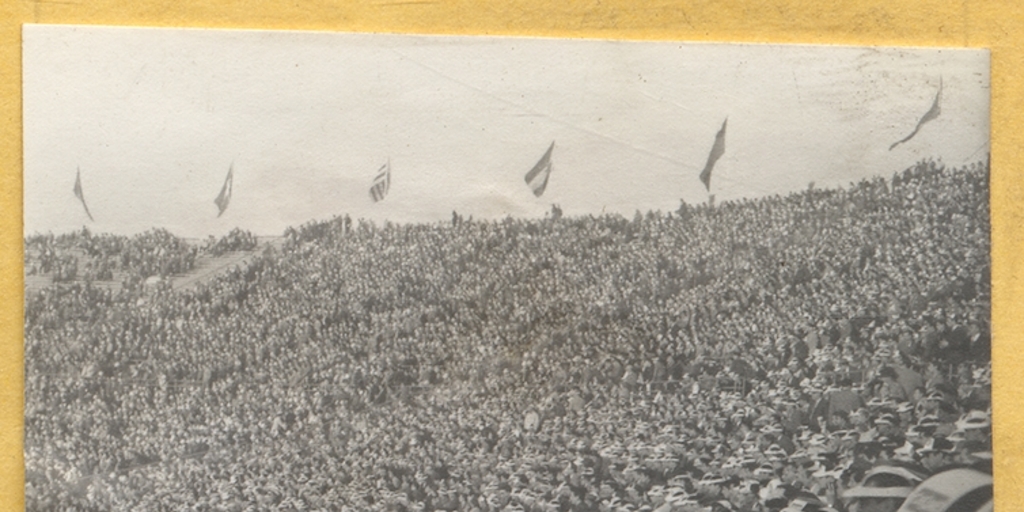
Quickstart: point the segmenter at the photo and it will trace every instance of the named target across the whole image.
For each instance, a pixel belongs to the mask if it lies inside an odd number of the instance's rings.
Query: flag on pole
[[[725,148],[725,137],[727,122],[726,118],[717,134],[706,164],[699,176],[700,180],[705,186],[708,191],[710,190],[710,182],[712,170],[718,159],[724,154]]]
[[[942,89],[942,80],[940,76],[940,81],[939,88],[934,99],[931,107],[921,118],[912,132],[904,138],[892,144],[889,149],[890,151],[900,144],[907,142],[915,136],[924,124],[938,117],[941,113],[940,104]]]
[[[90,220],[90,221],[94,221],[92,216],[85,201],[82,186],[80,172],[80,167],[77,171],[76,180],[73,190],[75,196],[79,199],[83,206],[86,213]]]
[[[390,186],[390,160],[388,160],[379,170],[373,181],[372,185],[369,192],[371,198],[375,203],[384,199],[388,193]]]
[[[543,156],[529,172],[525,176],[525,181],[529,186],[536,197],[540,197],[545,191],[552,169],[551,157],[554,145],[554,140]]]
[[[231,199],[233,188],[233,163],[232,163],[221,190],[214,202],[219,209],[218,218],[222,215],[227,208]]]

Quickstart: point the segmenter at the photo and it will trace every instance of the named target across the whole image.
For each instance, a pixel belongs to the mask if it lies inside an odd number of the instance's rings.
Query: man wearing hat
[[[900,421],[896,416],[890,413],[884,413],[874,421],[878,434],[879,438],[885,437],[888,438],[898,445],[902,444],[905,440],[903,431],[900,427]]]
[[[752,471],[753,476],[761,486],[762,488],[772,480],[776,478],[777,474],[774,466],[766,461]]]
[[[899,420],[899,428],[904,431],[912,425],[914,424],[914,407],[908,402],[903,402],[897,405],[896,413],[897,413]]]
[[[935,437],[930,440],[922,449],[918,450],[921,464],[932,473],[936,473],[952,463],[955,452],[953,443],[944,437]]]
[[[870,419],[870,413],[867,409],[862,407],[850,413],[850,422],[853,431],[859,433],[859,438],[864,441],[869,441],[878,437],[878,429],[872,425]]]
[[[848,430],[844,431],[840,431],[833,433],[837,440],[839,449],[843,451],[851,451],[860,440],[861,436],[857,430]]]
[[[932,390],[925,398],[922,403],[921,417],[933,417],[936,421],[936,432],[942,435],[949,435],[954,430],[953,423],[958,419],[959,415],[954,405],[948,401],[947,395],[939,390]]]
[[[962,432],[965,440],[987,443],[990,441],[991,423],[989,416],[986,412],[974,410],[967,413],[956,423],[957,431]]]

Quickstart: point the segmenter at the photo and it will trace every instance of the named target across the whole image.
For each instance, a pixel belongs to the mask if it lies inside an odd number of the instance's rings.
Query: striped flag
[[[710,190],[710,182],[712,170],[715,164],[724,153],[725,149],[725,138],[727,122],[726,118],[717,134],[706,164],[699,176],[700,180],[705,186],[708,191]]]
[[[533,168],[525,175],[525,181],[529,186],[536,197],[540,197],[545,191],[552,169],[551,157],[554,145],[554,140],[546,152]]]
[[[76,180],[73,190],[75,196],[79,199],[83,206],[86,213],[90,220],[90,221],[94,221],[92,216],[85,201],[82,186],[80,172],[80,167],[77,171]]]
[[[942,80],[940,76],[940,84],[932,105],[930,109],[923,115],[912,132],[904,138],[892,144],[889,149],[890,151],[900,144],[908,141],[915,136],[925,123],[937,118],[941,114],[940,104],[942,89]]]
[[[221,190],[214,202],[219,209],[218,218],[224,213],[228,206],[232,195],[233,187],[233,163],[232,163]]]
[[[384,199],[388,193],[390,186],[390,161],[388,160],[379,170],[374,180],[369,192],[371,198],[375,203]]]

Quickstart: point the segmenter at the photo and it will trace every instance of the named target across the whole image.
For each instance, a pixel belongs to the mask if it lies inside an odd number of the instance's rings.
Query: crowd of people
[[[250,251],[257,248],[259,240],[253,233],[239,228],[235,228],[226,235],[218,239],[211,235],[207,240],[203,250],[214,256],[220,256],[229,252],[242,251]]]
[[[52,282],[95,281],[111,281],[115,279],[115,271],[123,274],[126,279],[143,280],[151,276],[165,277],[186,272],[192,269],[199,252],[197,247],[163,229],[154,229],[131,237],[106,234],[94,234],[87,228],[58,236],[51,233],[33,235],[25,238],[25,275],[52,274]]]
[[[43,276],[51,283],[96,283],[107,282],[114,289],[123,289],[130,292],[140,290],[147,279],[165,281],[174,276],[185,274],[195,269],[199,257],[215,258],[234,252],[256,250],[260,240],[251,232],[236,228],[220,238],[211,236],[200,245],[180,238],[163,229],[154,229],[132,237],[107,234],[93,234],[87,227],[79,231],[58,235],[50,233],[33,235],[25,238],[25,276]]]
[[[954,168],[926,160],[894,176],[826,189],[643,214],[471,221],[454,214],[452,223],[376,225],[344,216],[287,230],[284,243],[193,289],[121,294],[82,283],[46,288],[26,303],[26,493],[28,510],[222,510],[713,511],[894,511],[928,476],[960,471],[991,473],[990,252],[987,163]]]

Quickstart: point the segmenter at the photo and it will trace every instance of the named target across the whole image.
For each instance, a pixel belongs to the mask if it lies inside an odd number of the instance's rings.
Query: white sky
[[[95,231],[129,234],[160,226],[187,237],[223,234],[237,226],[262,235],[279,235],[285,227],[338,214],[398,222],[448,220],[453,209],[476,218],[541,217],[557,202],[567,215],[676,209],[681,198],[692,204],[708,199],[698,176],[724,117],[729,116],[725,153],[714,170],[711,191],[718,201],[804,189],[811,180],[819,187],[842,185],[863,177],[892,174],[927,156],[955,165],[984,159],[989,141],[989,56],[982,50],[897,49],[474,37],[458,37],[28,25],[24,27],[25,233],[63,232],[87,225]],[[553,176],[543,197],[535,199],[522,178],[554,140]],[[912,140],[890,152],[889,144],[907,135],[930,106],[942,77],[942,113]],[[367,194],[375,172],[389,157],[393,168],[391,194],[374,205]],[[229,209],[219,219],[214,201],[230,164],[234,163],[234,194]],[[91,224],[72,192],[77,168],[95,222]]]

